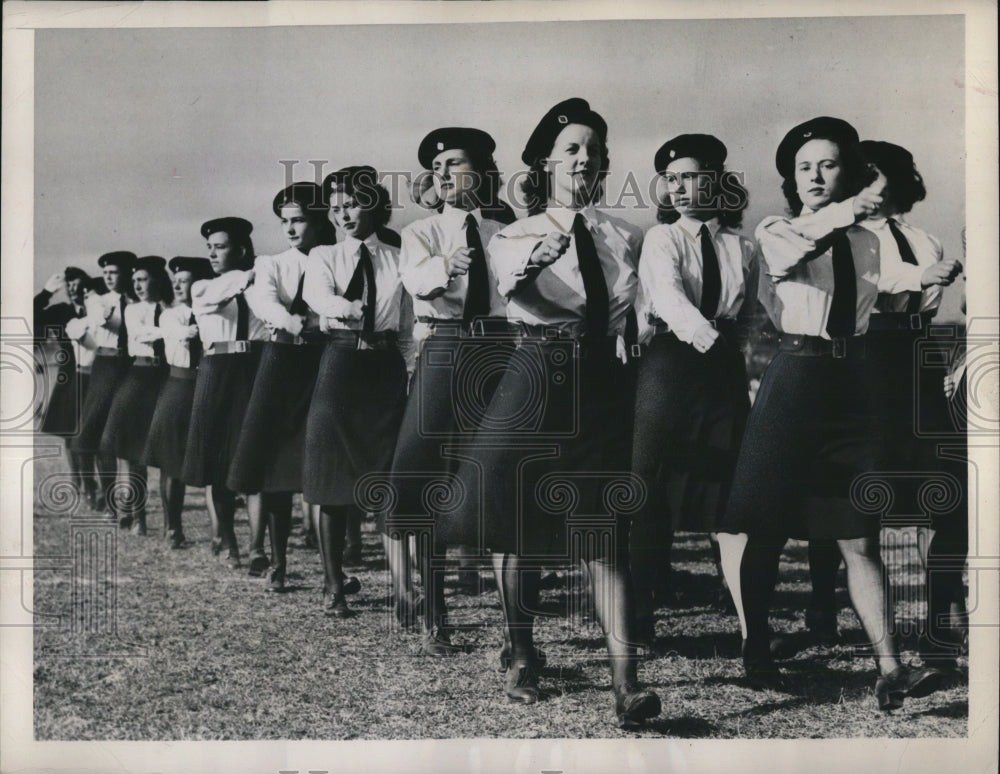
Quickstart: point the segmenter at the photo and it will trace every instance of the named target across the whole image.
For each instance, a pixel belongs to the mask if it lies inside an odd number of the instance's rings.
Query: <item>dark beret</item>
[[[776,155],[776,166],[779,173],[785,178],[792,177],[795,155],[801,147],[811,140],[822,139],[831,141],[842,147],[854,146],[859,142],[859,135],[852,125],[841,119],[825,116],[821,116],[802,123],[788,132],[779,145]]]
[[[311,182],[295,182],[277,193],[272,204],[274,214],[280,216],[280,209],[287,204],[297,204],[305,210],[326,212],[328,205],[323,193],[323,188],[318,184]]]
[[[570,124],[581,124],[589,127],[597,133],[602,143],[606,145],[607,137],[607,124],[601,116],[590,108],[589,103],[581,98],[572,98],[557,104],[548,111],[531,134],[522,153],[522,161],[529,165],[549,155],[556,139],[563,129]]]
[[[249,236],[253,230],[252,224],[248,221],[242,218],[230,216],[210,220],[202,224],[200,231],[203,238],[208,238],[211,234],[219,232],[224,232],[231,236]]]
[[[207,258],[182,256],[175,256],[169,262],[169,268],[172,273],[176,273],[182,271],[186,271],[191,273],[194,280],[205,279],[210,279],[215,276],[210,262]]]
[[[104,267],[110,265],[118,266],[122,269],[130,271],[132,270],[137,259],[134,253],[126,251],[117,251],[104,254],[98,260],[99,266]]]
[[[322,186],[323,195],[329,200],[330,195],[337,189],[342,189],[351,194],[361,188],[372,188],[377,184],[378,173],[373,167],[366,165],[345,167],[327,175]]]
[[[663,174],[670,163],[681,158],[695,158],[704,166],[717,169],[721,169],[727,157],[727,148],[722,142],[712,135],[702,134],[682,134],[664,143],[657,151],[654,158],[655,171],[659,174]]]
[[[418,161],[426,169],[431,169],[435,157],[442,152],[455,149],[459,149],[485,157],[491,156],[496,147],[495,141],[487,132],[478,129],[458,127],[446,127],[433,130],[421,142],[418,151]]]
[[[864,161],[875,165],[887,176],[901,177],[913,173],[914,161],[912,154],[903,147],[883,141],[866,140],[859,143],[859,151]]]
[[[166,261],[163,257],[154,255],[148,255],[137,258],[134,267],[134,272],[141,269],[147,271],[159,269],[164,271],[166,266]]]
[[[64,269],[64,277],[65,281],[80,280],[86,285],[91,276],[81,269],[75,266],[69,266]]]

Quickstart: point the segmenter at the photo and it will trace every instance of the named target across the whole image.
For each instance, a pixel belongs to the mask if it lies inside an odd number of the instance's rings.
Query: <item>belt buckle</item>
[[[152,366],[157,367],[161,366],[161,361],[160,357],[156,356],[152,356],[150,360]]]
[[[910,330],[918,330],[922,328],[923,324],[923,320],[922,316],[918,313],[914,313],[909,316]]]
[[[642,345],[637,343],[630,345],[630,353],[633,358],[642,358]]]
[[[484,320],[476,318],[469,325],[469,334],[473,337],[485,337],[486,335]]]
[[[362,351],[364,348],[364,342],[362,333],[360,331],[355,333],[356,338],[356,342],[355,351]]]
[[[234,342],[234,352],[239,353],[245,353],[249,351],[249,342],[245,340],[238,340]]]
[[[834,359],[844,359],[847,355],[847,338],[842,337],[831,338],[832,348],[832,355]]]

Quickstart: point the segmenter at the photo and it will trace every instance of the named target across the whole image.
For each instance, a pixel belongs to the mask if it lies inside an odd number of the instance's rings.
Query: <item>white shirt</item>
[[[791,334],[818,336],[829,339],[826,326],[833,295],[834,282],[831,247],[817,254],[817,242],[839,230],[845,230],[851,245],[856,277],[856,312],[855,335],[867,332],[869,317],[876,303],[879,278],[879,244],[877,238],[868,231],[854,224],[853,197],[843,202],[828,205],[816,212],[803,208],[801,216],[794,218],[772,216],[764,219],[758,226],[755,232],[761,264],[759,297],[769,316],[779,331]]]
[[[213,343],[220,341],[237,341],[238,305],[234,298],[244,291],[251,281],[252,276],[248,271],[234,270],[209,280],[199,280],[192,285],[192,308],[197,321],[203,345],[206,349]],[[248,313],[248,333],[247,340],[267,340],[269,334],[263,322],[249,308]]]
[[[155,353],[152,343],[163,338],[163,334],[159,327],[154,323],[157,304],[149,301],[138,301],[126,307],[125,312],[125,319],[128,337],[128,354],[132,356],[154,357]]]
[[[531,252],[553,230],[571,234],[577,212],[554,205],[541,214],[519,220],[503,228],[489,243],[488,254],[500,293],[508,298],[507,317],[532,325],[543,325],[558,328],[571,337],[583,334],[585,322],[586,295],[577,257],[575,240],[571,240],[565,252],[552,264],[542,269],[528,265]],[[591,232],[608,290],[609,300],[609,318],[608,335],[623,334],[627,315],[635,300],[638,284],[636,267],[642,242],[641,229],[589,207],[581,211]]]
[[[919,312],[936,312],[941,303],[942,285],[933,285],[925,289],[921,288],[921,278],[926,268],[943,259],[943,249],[940,242],[931,235],[904,222],[898,214],[894,218],[900,231],[910,246],[917,261],[917,265],[904,262],[901,257],[898,245],[885,218],[865,219],[859,224],[878,237],[881,261],[880,277],[878,285],[879,295],[875,312],[907,312],[911,291],[922,292]]]
[[[198,336],[197,332],[192,332],[192,308],[186,304],[178,302],[163,311],[160,318],[160,329],[164,343],[165,357],[168,364],[182,368],[191,368],[190,344]]]
[[[650,317],[661,319],[682,342],[691,343],[695,332],[708,322],[700,311],[703,282],[703,266],[700,231],[702,222],[683,216],[677,222],[652,227],[645,235],[638,270],[640,286],[637,307],[641,342],[651,336]],[[721,227],[716,217],[706,222],[718,259],[721,283],[719,303],[714,318],[737,318],[742,310],[750,314],[757,290],[756,263],[753,243],[730,229]]]
[[[269,327],[298,336],[303,326],[301,317],[288,312],[297,294],[300,280],[304,274],[308,256],[295,247],[275,256],[261,255],[255,259],[253,284],[246,290],[245,297],[253,313]],[[309,309],[304,327],[315,329],[319,325],[317,315]]]
[[[98,347],[118,348],[118,334],[122,321],[120,310],[120,303],[121,295],[113,290],[103,294],[91,293],[85,300],[89,330]],[[113,311],[110,316],[105,317],[106,310],[110,307]],[[126,305],[131,301],[126,296]]]
[[[353,303],[343,298],[360,260],[362,243],[368,248],[374,270],[376,291],[374,325],[374,331],[397,331],[400,348],[408,367],[412,369],[413,355],[412,348],[413,306],[409,295],[404,288],[399,270],[399,250],[378,240],[377,235],[371,234],[363,242],[349,235],[335,245],[323,245],[312,248],[308,257],[305,270],[304,299],[317,314],[321,331],[346,330],[362,331],[363,319],[343,319]],[[368,289],[366,285],[361,301],[368,306]]]
[[[93,363],[96,353],[97,343],[90,329],[91,321],[86,316],[68,320],[65,329],[67,337],[72,340],[77,367],[82,368],[90,367]]]

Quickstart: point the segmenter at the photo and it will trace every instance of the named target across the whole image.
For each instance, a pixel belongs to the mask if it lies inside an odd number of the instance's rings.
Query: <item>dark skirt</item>
[[[655,336],[638,365],[634,439],[632,453],[633,472],[647,485],[647,500],[641,516],[660,523],[665,531],[714,532],[724,511],[740,444],[750,406],[745,360],[741,350],[721,340],[703,355],[671,333],[663,333]]]
[[[322,353],[322,346],[310,344],[298,345],[270,342],[264,348],[238,442],[229,471],[227,486],[234,491],[251,492],[298,492],[302,490],[302,476],[305,441],[305,427]]]
[[[746,426],[727,507],[720,531],[776,537],[844,539],[875,536],[880,529],[882,514],[870,498],[876,491],[861,492],[855,484],[864,484],[867,473],[874,470],[880,454],[881,440],[875,420],[868,367],[866,359],[797,356],[780,351],[766,369]]]
[[[192,371],[190,376],[170,375],[160,393],[150,426],[143,458],[144,463],[160,470],[161,476],[178,479],[182,478],[182,473],[188,434],[194,399],[196,372]]]
[[[84,453],[98,453],[109,412],[117,390],[124,380],[131,367],[131,359],[119,356],[97,355],[94,360],[87,392],[82,407],[79,432],[70,445],[72,450]]]
[[[41,428],[41,432],[68,438],[74,436],[79,432],[84,402],[90,378],[90,372],[81,372],[74,367],[69,369],[61,367],[58,371]]]
[[[186,484],[194,486],[225,486],[229,469],[244,419],[261,351],[255,349],[247,352],[204,356],[199,363],[181,478]]]
[[[459,505],[437,517],[443,542],[517,554],[529,559],[560,563],[576,559],[621,556],[627,547],[627,523],[643,501],[642,489],[630,471],[635,383],[635,365],[621,363],[614,355],[614,339],[579,345],[573,341],[528,339],[510,354],[508,365],[490,403],[474,444],[462,449],[463,459],[458,471]]]
[[[149,366],[133,364],[115,395],[104,430],[101,442],[101,451],[121,459],[136,463],[142,460],[149,430],[160,392],[167,377],[168,370],[166,366]]]
[[[431,511],[428,500],[434,490],[434,484],[456,473],[459,459],[448,449],[474,440],[510,357],[512,342],[498,339],[443,335],[435,332],[424,343],[412,380],[392,465],[392,481],[396,497],[395,513],[407,515],[425,515]]]
[[[389,470],[406,401],[406,367],[398,350],[393,346],[386,349],[358,350],[338,342],[329,342],[324,349],[306,424],[302,495],[309,503],[331,506],[355,504],[356,500],[355,486],[363,475]]]

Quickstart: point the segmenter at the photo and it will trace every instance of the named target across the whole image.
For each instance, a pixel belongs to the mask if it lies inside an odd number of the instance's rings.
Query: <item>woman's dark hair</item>
[[[546,209],[551,192],[549,176],[545,169],[545,159],[537,159],[528,169],[525,177],[521,182],[521,191],[524,197],[524,203],[529,216],[539,214]],[[593,195],[593,200],[599,199],[603,191],[603,182],[609,168],[609,150],[606,144],[601,142],[601,163],[600,172]]]
[[[174,296],[172,282],[170,276],[165,267],[154,265],[136,267],[136,271],[145,270],[149,276],[149,300],[156,303],[172,302]]]
[[[64,271],[64,281],[69,282],[78,279],[85,288],[90,279],[90,275],[83,270],[75,266],[67,266]]]
[[[700,159],[696,159],[702,172],[711,175],[713,189],[712,196],[715,203],[715,214],[722,226],[737,229],[742,228],[743,214],[749,203],[749,195],[738,173],[727,171],[722,167],[714,167],[706,164]],[[657,216],[658,223],[669,224],[675,222],[680,218],[680,214],[675,210],[668,194],[658,201]]]
[[[873,166],[885,176],[887,183],[890,203],[898,213],[903,214],[909,212],[916,202],[924,200],[927,192],[922,177],[916,168],[911,154],[901,147],[882,142],[865,141],[860,144],[859,151],[863,162]]]
[[[855,195],[874,179],[872,172],[861,158],[857,144],[845,145],[832,138],[813,136],[813,140],[825,139],[836,144],[840,152],[840,159],[843,172],[842,184],[843,196],[842,200]],[[801,212],[803,204],[798,194],[793,165],[791,174],[783,179],[782,190],[787,202],[789,211],[793,216],[798,216]]]
[[[244,248],[244,256],[242,261],[233,268],[246,271],[254,267],[255,256],[253,243],[250,235],[240,232],[221,229],[219,230],[226,234],[232,246]]]
[[[391,220],[392,210],[392,204],[389,192],[385,187],[378,183],[368,179],[363,175],[353,176],[349,175],[333,184],[332,192],[341,192],[352,197],[361,208],[373,216],[376,231],[387,224]]]
[[[104,276],[94,276],[87,279],[84,284],[86,289],[98,295],[104,295],[108,293],[108,289],[103,277]]]
[[[319,234],[315,245],[336,245],[336,232],[334,224],[329,220],[328,208],[315,206],[312,202],[301,201],[289,195],[280,202],[276,202],[275,208],[280,216],[280,207],[291,205],[298,206],[309,223],[319,226]]]

